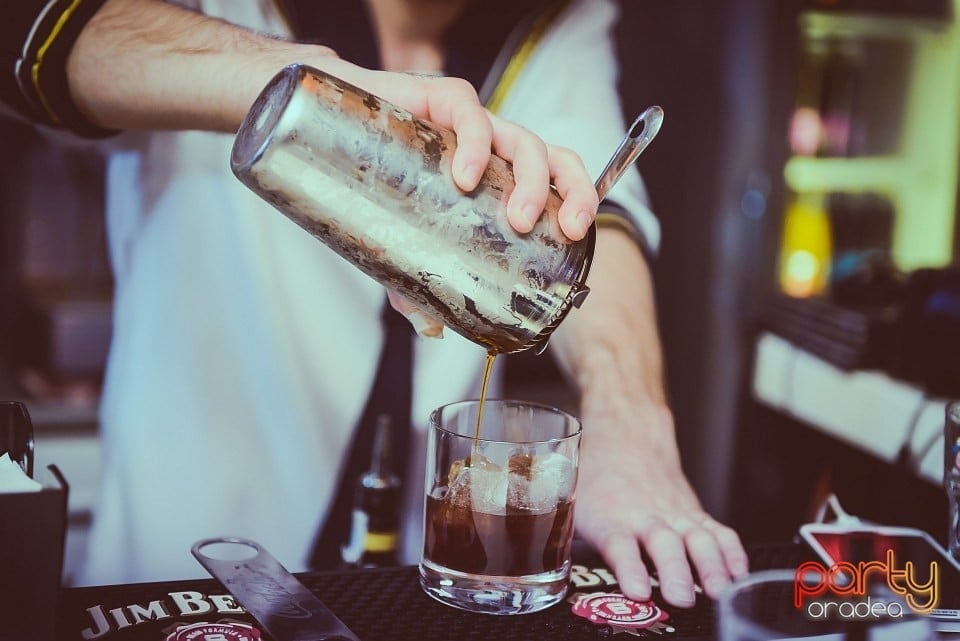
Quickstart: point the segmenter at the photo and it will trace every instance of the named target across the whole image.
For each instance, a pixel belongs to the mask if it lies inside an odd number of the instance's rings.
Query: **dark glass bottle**
[[[401,498],[401,481],[390,469],[390,417],[384,414],[378,417],[375,429],[371,466],[358,480],[355,496],[350,539],[340,552],[344,563],[352,567],[380,567],[397,565]]]

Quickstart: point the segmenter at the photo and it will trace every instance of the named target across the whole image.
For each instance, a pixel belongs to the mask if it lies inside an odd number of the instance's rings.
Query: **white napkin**
[[[42,490],[42,484],[32,479],[25,473],[21,467],[10,458],[9,454],[5,453],[0,456],[0,494],[5,493],[36,492]]]

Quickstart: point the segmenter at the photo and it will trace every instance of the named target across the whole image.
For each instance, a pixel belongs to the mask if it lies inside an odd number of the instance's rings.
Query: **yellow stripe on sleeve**
[[[486,106],[489,111],[496,114],[499,110],[533,52],[539,43],[547,29],[554,19],[568,4],[568,0],[558,2],[548,11],[538,18],[527,37],[509,61]]]
[[[52,110],[39,82],[40,72],[43,61],[45,55],[56,39],[71,16],[79,6],[82,0],[73,0],[70,4],[63,12],[57,20],[52,29],[43,43],[38,49],[36,59],[31,66],[31,79],[43,107],[55,124],[62,124],[56,113]]]

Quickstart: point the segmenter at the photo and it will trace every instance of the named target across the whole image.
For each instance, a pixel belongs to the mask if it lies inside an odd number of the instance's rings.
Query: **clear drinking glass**
[[[563,600],[568,586],[581,428],[579,421],[570,414],[548,406],[509,400],[486,400],[478,432],[479,401],[463,401],[440,407],[432,413],[427,455],[424,547],[420,567],[420,582],[425,592],[439,601],[469,611],[496,614],[516,614],[538,611]]]
[[[947,543],[951,556],[960,562],[960,401],[954,401],[947,404],[945,411],[944,442],[944,486],[947,494],[949,510]]]

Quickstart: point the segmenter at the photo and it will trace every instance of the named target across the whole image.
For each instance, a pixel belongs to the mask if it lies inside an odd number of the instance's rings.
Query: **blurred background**
[[[654,266],[671,397],[686,469],[708,507],[736,526],[748,541],[789,539],[829,492],[836,492],[848,511],[883,522],[916,525],[943,541],[946,533],[946,502],[941,488],[943,399],[960,397],[960,278],[957,271],[958,105],[960,98],[960,34],[956,0],[729,0],[722,2],[679,0],[669,3],[625,2],[621,31],[624,65],[623,91],[628,114],[657,101],[667,113],[661,135],[639,162],[663,228],[663,249]]]
[[[835,491],[848,511],[882,522],[922,527],[942,542],[946,532],[946,501],[941,486],[943,405],[948,398],[960,398],[960,275],[958,271],[958,163],[960,159],[960,0],[624,0],[619,30],[624,108],[629,119],[651,103],[663,105],[667,118],[657,141],[639,162],[664,231],[654,268],[670,395],[686,470],[709,510],[738,528],[747,541],[789,540],[827,494]],[[0,398],[27,400],[37,432],[38,464],[57,463],[71,485],[66,579],[82,553],[98,481],[97,401],[111,330],[111,284],[103,220],[103,162],[89,151],[50,144],[26,127],[0,120],[0,390]],[[548,357],[521,356],[509,364],[509,394],[571,406],[574,402]]]

